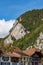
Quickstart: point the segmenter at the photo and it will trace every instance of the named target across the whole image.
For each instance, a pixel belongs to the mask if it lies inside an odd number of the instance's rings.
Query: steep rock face
[[[17,20],[13,25],[12,29],[9,31],[9,35],[4,41],[4,43],[5,45],[11,43],[12,45],[13,41],[11,37],[13,37],[17,40],[20,39],[26,35],[25,29],[23,25],[20,23],[19,24]]]
[[[41,32],[39,37],[37,38],[36,43],[34,46],[35,46],[35,48],[43,49],[43,33]]]
[[[31,46],[33,46],[35,44],[36,47],[39,48],[39,46],[41,47],[43,45],[43,43],[40,44],[37,44],[37,41],[38,39],[40,40],[39,38],[40,36],[39,34],[40,34],[40,32],[43,32],[43,9],[40,9],[40,10],[32,10],[32,11],[29,11],[23,14],[21,16],[16,19],[16,23],[14,23],[12,29],[10,30],[9,35],[10,35],[10,38],[8,38],[12,40],[11,37],[13,37],[13,35],[16,40],[13,40],[14,41],[13,44],[14,44],[14,46],[16,46],[19,47],[20,49],[25,49]],[[5,41],[8,37],[4,40]],[[6,43],[7,43],[7,40]],[[22,37],[24,37],[22,38]],[[18,39],[20,39],[18,40]],[[37,46],[37,45],[39,45]],[[21,29],[22,28],[22,29]],[[16,32],[15,31],[16,31]],[[28,33],[28,34],[27,34]],[[25,36],[24,36],[25,35]],[[35,44],[36,43],[36,44]]]
[[[4,41],[4,46],[5,46],[10,43],[11,45],[13,43],[13,39],[12,41],[11,36],[10,34]]]
[[[16,40],[21,39],[23,36],[24,38],[25,33],[26,35],[25,28],[21,25],[23,24],[18,23],[14,28],[14,26],[13,24],[13,28],[12,32],[9,33],[14,37],[15,37]]]

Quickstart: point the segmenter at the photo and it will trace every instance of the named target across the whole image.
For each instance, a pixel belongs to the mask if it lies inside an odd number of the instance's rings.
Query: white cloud
[[[16,20],[12,20],[6,21],[3,19],[4,20],[0,20],[0,38],[4,37],[8,34],[10,29],[12,28],[13,24],[15,21]]]

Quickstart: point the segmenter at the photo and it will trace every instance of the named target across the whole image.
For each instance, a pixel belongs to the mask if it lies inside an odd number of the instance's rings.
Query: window
[[[8,63],[1,62],[1,65],[10,65],[9,61]]]
[[[1,61],[0,64],[1,65]]]
[[[2,60],[4,61],[8,61],[9,59],[9,57],[4,57],[3,55]]]
[[[38,65],[38,62],[35,62],[35,65]]]
[[[11,57],[11,62],[19,62],[19,58]]]
[[[24,62],[24,65],[27,63],[25,62]]]
[[[35,59],[33,56],[32,61],[39,61],[39,58],[36,57]]]
[[[34,62],[32,62],[32,65],[34,65]]]
[[[24,56],[24,60],[25,62],[25,58]]]
[[[17,65],[17,62],[12,62],[12,65]]]
[[[32,62],[32,65],[38,65],[38,62]]]

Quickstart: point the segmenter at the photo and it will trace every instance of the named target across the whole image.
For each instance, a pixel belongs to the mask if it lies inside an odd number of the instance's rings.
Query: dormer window
[[[2,60],[5,61],[9,61],[9,57],[4,57],[3,55]]]

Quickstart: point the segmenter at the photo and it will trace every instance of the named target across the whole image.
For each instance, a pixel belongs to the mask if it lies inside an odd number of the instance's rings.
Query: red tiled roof
[[[14,50],[14,52],[22,53],[22,50],[17,47],[15,47]]]
[[[30,48],[29,50],[25,50],[22,52],[30,56],[34,54],[35,52],[39,52],[43,54],[43,51],[39,51],[41,50],[37,48]]]
[[[3,56],[7,56],[14,57],[21,57],[21,55],[15,52],[11,53],[12,52],[10,52],[3,53]]]
[[[32,48],[28,50],[25,50],[22,52],[30,56],[35,53],[35,48]]]
[[[20,54],[13,52],[13,53],[9,55],[12,57],[19,57],[20,59],[21,55]]]
[[[35,48],[36,53],[37,52],[40,52],[40,49],[39,48]]]
[[[14,52],[12,54],[11,52],[7,52],[3,53],[4,56],[8,56],[15,57],[21,57],[21,55],[26,55],[30,56],[34,54],[36,52],[40,52],[43,56],[43,51],[39,51],[41,50],[37,48],[31,48],[27,50],[21,51],[23,50],[20,50],[17,46],[15,49],[14,47]]]
[[[22,51],[22,50],[17,47],[15,49],[14,47],[14,52],[15,52],[21,55],[26,55],[27,57],[27,54]]]

